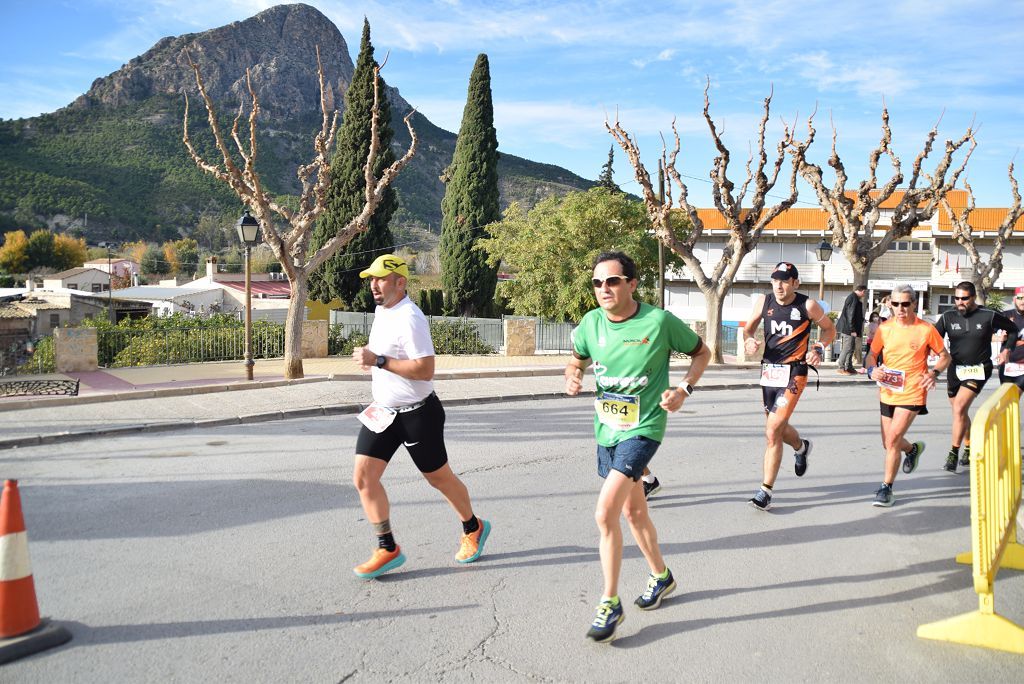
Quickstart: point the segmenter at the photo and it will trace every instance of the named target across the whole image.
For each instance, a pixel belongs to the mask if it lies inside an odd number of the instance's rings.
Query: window
[[[955,308],[955,304],[952,294],[939,294],[937,297],[937,309],[936,313],[941,315],[945,312]]]
[[[57,313],[50,313],[49,316],[49,323],[51,330],[60,327],[60,315]]]
[[[102,292],[104,289],[101,283],[93,283],[92,286],[92,292],[97,293]]]
[[[920,241],[895,241],[890,246],[890,251],[931,251],[932,246],[931,243]]]
[[[78,287],[77,283],[70,282],[67,284],[67,288],[76,290],[79,288]]]

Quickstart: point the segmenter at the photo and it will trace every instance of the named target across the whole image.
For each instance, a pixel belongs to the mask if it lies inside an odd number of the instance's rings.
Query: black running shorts
[[[363,425],[357,438],[356,453],[389,462],[399,446],[405,446],[417,468],[423,473],[431,473],[444,466],[448,461],[444,440],[444,430],[445,414],[442,404],[436,394],[431,393],[427,398],[424,405],[414,410],[397,414],[393,423],[381,433],[375,433]]]
[[[898,408],[902,408],[916,413],[919,415],[928,415],[928,410],[926,405],[891,405],[880,402],[880,413],[882,417],[893,418],[895,409]]]
[[[984,363],[984,379],[980,380],[975,379],[961,380],[956,376],[956,365],[952,363],[946,372],[947,376],[947,396],[951,398],[957,394],[961,386],[966,388],[979,395],[985,385],[992,374],[993,368],[991,363]]]

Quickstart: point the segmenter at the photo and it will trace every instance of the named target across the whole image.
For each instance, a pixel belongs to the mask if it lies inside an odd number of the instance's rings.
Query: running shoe
[[[373,579],[389,571],[397,568],[405,563],[406,558],[397,545],[394,551],[388,551],[383,548],[379,548],[375,549],[370,559],[366,562],[353,568],[353,572],[359,577],[363,579]]]
[[[762,488],[760,488],[748,502],[758,510],[766,511],[770,510],[772,496],[769,492]]]
[[[958,453],[951,449],[947,456],[944,466],[943,466],[945,470],[951,473],[957,473],[958,457]]]
[[[491,531],[491,524],[487,521],[478,518],[479,526],[475,532],[462,535],[460,548],[455,557],[457,562],[465,564],[476,561],[481,555],[483,551],[484,545]]]
[[[911,450],[907,452],[903,461],[902,466],[903,473],[911,474],[917,467],[919,459],[925,448],[925,443],[921,441],[913,443]]]
[[[890,485],[882,484],[875,494],[875,498],[872,505],[878,507],[891,507],[894,502],[894,496]]]
[[[667,578],[661,579],[651,574],[648,580],[647,586],[643,594],[635,600],[634,604],[643,610],[652,610],[658,608],[661,604],[662,600],[676,588],[676,583],[670,569]]]
[[[643,487],[644,491],[645,499],[648,499],[659,492],[661,488],[660,482],[658,480],[656,476],[653,482],[649,483],[643,480]]]
[[[802,440],[802,448],[794,453],[795,463],[794,471],[797,476],[801,477],[805,474],[807,467],[807,457],[811,451],[812,445],[810,441],[806,439]]]
[[[959,462],[959,465],[963,467],[969,467],[970,463],[970,447],[971,446],[967,445],[963,447]]]
[[[612,605],[611,601],[606,600],[601,602],[597,608],[597,612],[586,637],[598,643],[607,643],[614,639],[617,626],[624,621],[624,613],[621,601],[616,605]]]

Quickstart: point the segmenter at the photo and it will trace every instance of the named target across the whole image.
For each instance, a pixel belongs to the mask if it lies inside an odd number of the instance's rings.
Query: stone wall
[[[54,334],[55,370],[59,373],[95,371],[98,367],[98,337],[96,328],[56,328]]]
[[[324,358],[328,356],[328,332],[329,324],[327,320],[308,320],[302,322],[302,339],[301,346],[303,358]]]
[[[505,352],[505,356],[533,356],[536,351],[536,330],[537,322],[533,319],[504,319],[503,333]]]

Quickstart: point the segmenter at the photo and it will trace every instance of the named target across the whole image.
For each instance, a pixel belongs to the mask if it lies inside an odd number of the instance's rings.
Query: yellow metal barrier
[[[979,409],[972,423],[971,436],[972,451],[970,474],[972,552],[957,555],[957,561],[971,563],[974,587],[979,597],[979,610],[937,622],[919,626],[917,633],[919,637],[979,646],[1024,654],[1024,628],[994,612],[994,580],[1000,566],[1024,570],[1024,547],[1016,541],[1016,514],[1021,502],[1020,392],[1016,385],[1004,384]]]

